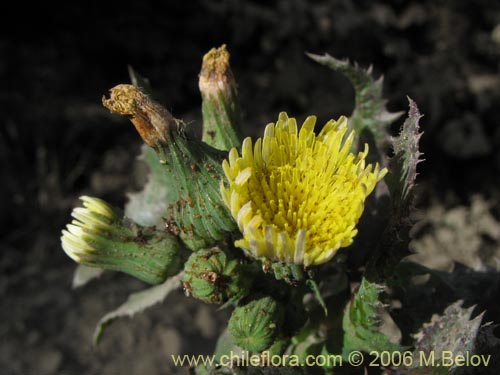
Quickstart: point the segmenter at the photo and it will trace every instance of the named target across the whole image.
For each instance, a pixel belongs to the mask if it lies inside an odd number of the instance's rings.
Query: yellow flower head
[[[347,134],[347,119],[343,116],[337,121],[330,120],[317,136],[314,132],[316,116],[307,117],[299,132],[296,120],[281,112],[277,123],[267,125],[263,138],[259,138],[253,146],[251,138],[246,138],[243,143],[241,157],[235,147],[229,152],[229,161],[224,160],[223,168],[229,184],[221,183],[221,194],[244,237],[234,244],[257,257],[264,257],[271,260],[306,265],[317,265],[329,261],[341,247],[349,246],[357,232],[356,225],[363,211],[365,199],[373,190],[377,182],[383,178],[388,170],[364,164],[369,145],[356,156],[350,150],[354,133]]]

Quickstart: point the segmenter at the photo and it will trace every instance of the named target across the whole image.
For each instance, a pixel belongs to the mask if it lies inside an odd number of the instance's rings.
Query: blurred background
[[[22,5],[4,13],[0,38],[0,294],[0,366],[2,374],[168,374],[180,370],[171,370],[170,354],[200,354],[213,352],[215,339],[228,314],[184,297],[180,291],[161,304],[134,318],[117,321],[107,330],[99,348],[92,348],[92,332],[100,317],[124,301],[129,293],[143,289],[145,284],[124,275],[107,272],[101,279],[75,291],[70,288],[75,265],[62,251],[59,236],[81,194],[97,196],[121,206],[126,202],[126,192],[139,189],[145,175],[135,160],[142,142],[126,119],[111,115],[101,105],[101,96],[116,84],[128,82],[127,64],[149,79],[159,99],[175,116],[199,125],[201,114],[197,81],[202,57],[210,48],[227,43],[244,113],[245,135],[256,135],[283,110],[300,119],[316,113],[320,123],[353,110],[353,91],[346,78],[312,62],[304,52],[325,53],[352,60],[367,68],[372,63],[375,75],[384,75],[384,89],[390,111],[407,111],[407,95],[416,100],[423,114],[421,146],[427,160],[419,165],[418,216],[423,224],[416,228],[413,249],[422,259],[439,259],[433,266],[448,271],[460,266],[477,270],[500,265],[500,210],[500,3],[495,0],[461,1],[401,1],[293,0],[265,1],[199,1],[137,2],[112,6],[67,3],[60,5]],[[495,314],[500,296],[498,283],[477,291],[484,298],[479,302]]]

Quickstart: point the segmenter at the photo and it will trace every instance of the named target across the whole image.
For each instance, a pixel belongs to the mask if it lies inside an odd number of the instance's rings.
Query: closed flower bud
[[[67,230],[63,230],[61,240],[63,249],[67,255],[80,264],[88,266],[124,272],[146,282],[153,284],[161,283],[168,277],[178,272],[181,265],[181,259],[178,240],[174,235],[157,231],[139,226],[123,216],[123,212],[117,208],[110,205],[101,199],[82,196],[83,207],[75,208],[72,213],[74,219],[71,224],[67,224]]]
[[[236,301],[248,294],[250,281],[249,275],[245,268],[238,260],[233,258],[222,250],[215,249],[209,249],[199,250],[191,255],[185,265],[184,287],[187,293],[205,302],[219,304]]]
[[[277,337],[280,332],[283,321],[283,307],[275,300],[271,297],[267,296],[250,301],[245,305],[239,306],[234,310],[228,325],[228,329],[236,345],[251,352],[260,352],[270,347]]]
[[[230,233],[236,230],[236,225],[228,210],[224,205],[219,193],[219,184],[223,174],[221,162],[225,154],[194,138],[185,130],[185,126],[181,121],[176,119],[162,106],[153,100],[134,86],[122,84],[113,88],[109,99],[103,98],[103,103],[111,112],[128,116],[145,143],[152,147],[156,152],[159,158],[159,163],[163,164],[167,174],[169,194],[169,200],[166,204],[169,208],[169,220],[173,221],[179,231],[179,235],[189,249],[196,250],[212,246],[218,241],[222,240]]]

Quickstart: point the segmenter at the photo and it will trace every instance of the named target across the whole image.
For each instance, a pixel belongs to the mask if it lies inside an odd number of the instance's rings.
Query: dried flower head
[[[120,84],[111,89],[109,98],[103,96],[102,101],[104,106],[109,109],[111,113],[128,116],[145,143],[154,148],[158,147],[158,143],[167,141],[169,136],[170,132],[179,130],[180,125],[168,111],[135,86],[126,84]]]
[[[246,138],[243,143],[241,157],[234,147],[229,154],[229,161],[224,160],[223,168],[229,184],[221,183],[221,194],[244,236],[234,244],[257,257],[264,257],[271,260],[308,266],[321,264],[331,259],[341,247],[349,246],[357,233],[356,225],[364,209],[364,201],[373,190],[377,182],[383,178],[387,171],[378,166],[366,165],[365,161],[368,151],[368,145],[356,156],[350,151],[354,135],[353,131],[347,135],[347,119],[343,116],[337,121],[330,120],[317,136],[314,132],[316,117],[307,117],[299,132],[296,120],[281,112],[277,124],[271,123],[266,127],[264,137],[257,140],[253,146],[251,138]]]

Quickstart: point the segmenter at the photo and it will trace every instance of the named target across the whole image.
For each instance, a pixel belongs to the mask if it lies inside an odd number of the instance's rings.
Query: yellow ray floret
[[[267,125],[264,135],[253,144],[251,138],[246,138],[243,143],[241,157],[234,147],[229,154],[229,161],[224,160],[223,167],[227,180],[221,184],[221,194],[244,237],[234,244],[258,258],[263,257],[271,260],[306,265],[318,265],[330,260],[341,247],[349,246],[357,233],[356,225],[363,211],[365,199],[373,190],[377,182],[383,178],[387,170],[365,164],[368,148],[356,155],[350,152],[354,133],[347,134],[347,119],[343,116],[337,121],[330,120],[318,134],[314,134],[315,116],[309,116],[299,130],[295,119],[281,112],[277,123]]]

